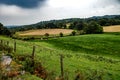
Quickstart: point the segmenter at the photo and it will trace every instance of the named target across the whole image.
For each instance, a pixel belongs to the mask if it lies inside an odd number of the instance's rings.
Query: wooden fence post
[[[63,62],[63,55],[60,55],[60,61],[61,73],[61,77],[64,78],[64,73]]]
[[[16,40],[14,43],[14,52],[16,52]]]
[[[35,52],[35,48],[37,47],[33,46],[32,57],[32,64],[34,67],[34,62]]]
[[[1,44],[3,44],[3,40],[1,40]]]
[[[5,40],[3,44],[6,45],[6,41]]]
[[[7,46],[9,46],[9,41],[7,41]]]

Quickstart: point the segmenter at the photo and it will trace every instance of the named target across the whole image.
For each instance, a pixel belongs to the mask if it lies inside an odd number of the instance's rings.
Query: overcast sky
[[[120,0],[0,0],[0,22],[4,24],[5,25],[23,25],[36,23],[41,21],[57,19],[74,18],[85,18],[93,16],[111,15],[117,14],[118,16],[120,13]]]

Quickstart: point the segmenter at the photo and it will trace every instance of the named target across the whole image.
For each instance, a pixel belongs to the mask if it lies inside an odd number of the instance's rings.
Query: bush
[[[3,24],[0,23],[0,35],[4,35],[11,36],[13,34],[7,29],[9,28],[4,27]]]
[[[102,33],[103,33],[103,27],[96,23],[96,22],[93,21],[91,22],[84,28],[84,32],[87,34]]]
[[[77,35],[76,34],[75,30],[74,32],[73,30],[71,34],[73,35],[71,36],[73,36]]]
[[[14,49],[10,47],[2,44],[0,42],[0,51],[8,51],[8,53],[11,53],[13,50]]]
[[[49,33],[45,33],[45,35],[48,39],[49,36]]]
[[[59,37],[63,37],[63,33],[61,31],[59,35],[61,36]]]
[[[30,57],[26,57],[26,58],[23,65],[25,70],[26,71],[30,72],[32,75],[34,72],[34,65],[31,63],[33,63]]]
[[[24,41],[33,40],[36,38],[32,37],[28,37],[26,38],[20,38],[20,40],[26,40]]]

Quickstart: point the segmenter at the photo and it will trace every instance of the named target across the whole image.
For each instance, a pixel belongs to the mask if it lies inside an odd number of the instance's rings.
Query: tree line
[[[12,36],[10,35],[12,35],[12,31],[11,33],[10,30],[8,28],[4,27],[2,23],[0,23],[0,35]]]
[[[38,23],[29,25],[25,25],[17,27],[10,28],[10,30],[15,31],[24,31],[34,29],[47,29],[58,28],[73,29],[79,30],[83,29],[84,25],[85,27],[87,23],[87,25],[92,22],[93,22],[101,26],[106,26],[115,25],[119,25],[120,23],[120,15],[105,15],[107,16],[102,16],[98,17],[100,16],[95,17],[94,15],[94,17],[86,18],[81,18],[83,19],[79,18],[74,18],[68,19],[56,20],[46,21],[42,21]]]
[[[58,28],[67,29],[71,29],[78,30],[78,31],[82,30],[86,33],[102,33],[102,27],[100,26],[105,26],[116,25],[120,25],[120,15],[106,15],[104,16],[95,16],[88,18],[81,18],[83,19],[79,18],[75,18],[67,19],[58,20],[42,21],[38,23],[29,25],[26,25],[14,27],[9,28],[10,32],[12,32],[11,34],[16,32],[19,31],[23,31],[35,29],[49,29]],[[10,34],[9,31],[5,31],[8,29],[4,28],[5,30],[0,29],[2,33],[0,33],[1,34],[5,34],[3,33],[7,34]]]

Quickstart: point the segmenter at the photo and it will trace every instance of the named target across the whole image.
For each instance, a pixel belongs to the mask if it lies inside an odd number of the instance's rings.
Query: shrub
[[[8,53],[11,53],[13,50],[14,49],[10,47],[2,44],[0,42],[0,51],[8,51]]]
[[[61,36],[59,37],[63,37],[63,33],[61,31],[59,35]]]
[[[73,35],[71,36],[73,36],[77,35],[76,34],[75,30],[74,32],[73,30],[71,34]]]
[[[21,39],[26,41],[30,40],[34,40],[36,38],[32,37],[29,37],[25,38],[21,38]]]
[[[49,33],[45,33],[45,35],[48,39],[49,36]]]
[[[3,24],[0,23],[0,35],[4,35],[11,36],[12,35],[8,28],[4,27]]]

